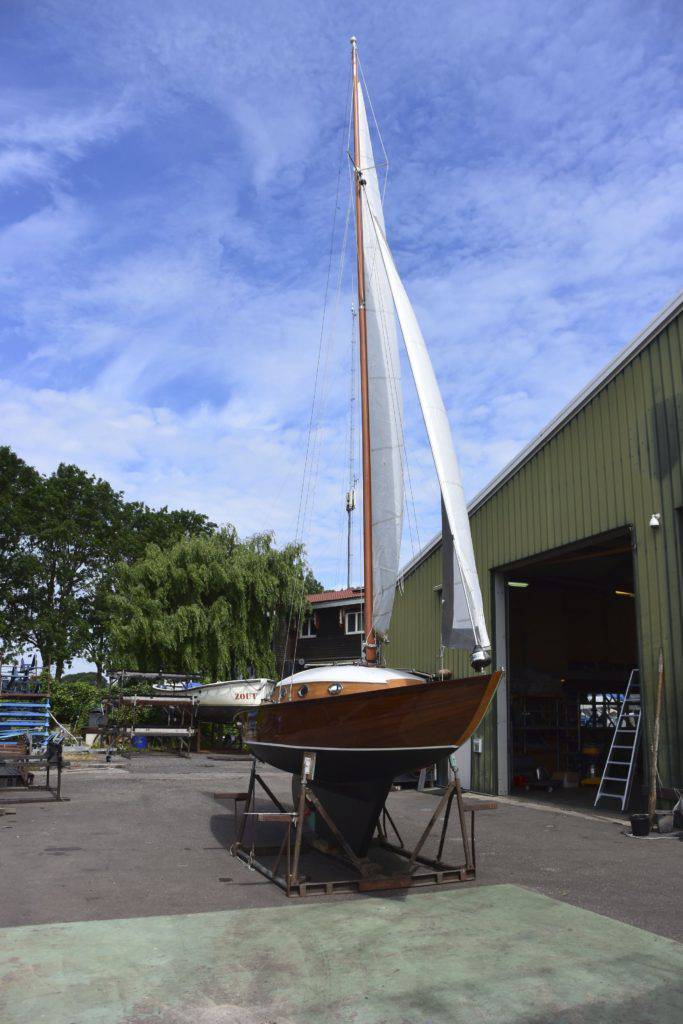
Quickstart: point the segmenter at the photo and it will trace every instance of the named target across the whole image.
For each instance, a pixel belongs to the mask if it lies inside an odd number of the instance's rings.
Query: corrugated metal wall
[[[647,739],[652,724],[659,647],[663,647],[666,676],[659,763],[663,785],[683,786],[683,313],[674,320],[471,516],[473,538],[488,620],[492,631],[492,577],[495,568],[624,526],[633,527],[636,602]],[[439,666],[440,595],[433,589],[441,583],[441,553],[439,547],[408,575],[397,595],[386,654],[388,663],[427,671]],[[495,707],[491,708],[479,732],[484,738],[484,753],[473,760],[472,787],[494,793],[496,784]],[[459,675],[469,674],[468,658],[459,652],[446,652],[444,663]],[[661,528],[653,529],[648,523],[653,513],[662,513]]]

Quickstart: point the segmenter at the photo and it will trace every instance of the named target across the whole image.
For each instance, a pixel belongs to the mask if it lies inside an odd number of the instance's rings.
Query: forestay
[[[373,575],[373,620],[376,631],[381,635],[388,630],[394,599],[399,566],[404,498],[402,451],[402,398],[394,303],[374,230],[369,223],[363,237],[364,255],[370,421]],[[384,232],[384,222],[380,192],[362,90],[359,82],[358,87],[360,170],[365,183],[364,195],[367,206]]]
[[[449,422],[433,368],[416,316],[396,268],[385,237],[382,223],[369,207],[368,226],[374,226],[374,237],[381,255],[402,332],[426,427],[442,496],[443,554],[443,598],[442,641],[445,646],[469,649],[490,648],[472,543],[468,514]]]

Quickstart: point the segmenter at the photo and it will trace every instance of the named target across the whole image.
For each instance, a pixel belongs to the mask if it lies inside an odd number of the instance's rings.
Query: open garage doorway
[[[510,566],[502,571],[507,609],[508,692],[509,696],[508,737],[511,793],[592,808],[631,670],[638,665],[635,585],[631,534],[626,529]],[[636,800],[642,768],[637,764],[631,804]],[[617,801],[601,801],[601,807],[615,813],[621,808]]]

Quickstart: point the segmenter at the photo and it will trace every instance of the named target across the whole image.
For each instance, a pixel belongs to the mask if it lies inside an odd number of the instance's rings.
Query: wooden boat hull
[[[267,703],[242,715],[244,740],[258,759],[291,773],[299,773],[304,751],[316,752],[315,782],[348,783],[375,780],[391,780],[403,772],[425,767],[454,751],[468,739],[481,720],[494,694],[501,673],[455,680],[416,683],[412,685],[377,687],[337,695]]]

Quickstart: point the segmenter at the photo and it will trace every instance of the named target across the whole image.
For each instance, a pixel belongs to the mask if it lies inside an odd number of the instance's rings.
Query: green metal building
[[[494,650],[494,664],[506,668],[506,675],[471,747],[471,787],[479,791],[506,794],[518,771],[537,761],[558,778],[573,768],[578,775],[591,769],[585,762],[605,756],[600,741],[609,698],[624,691],[630,668],[639,668],[645,729],[640,765],[641,781],[647,765],[657,687],[659,650],[663,651],[665,675],[658,764],[663,788],[683,786],[683,293],[672,302],[470,503],[473,541]],[[394,607],[387,658],[392,665],[432,671],[440,666],[441,555],[438,535],[403,570]],[[466,654],[446,650],[442,663],[457,675],[470,674]]]

